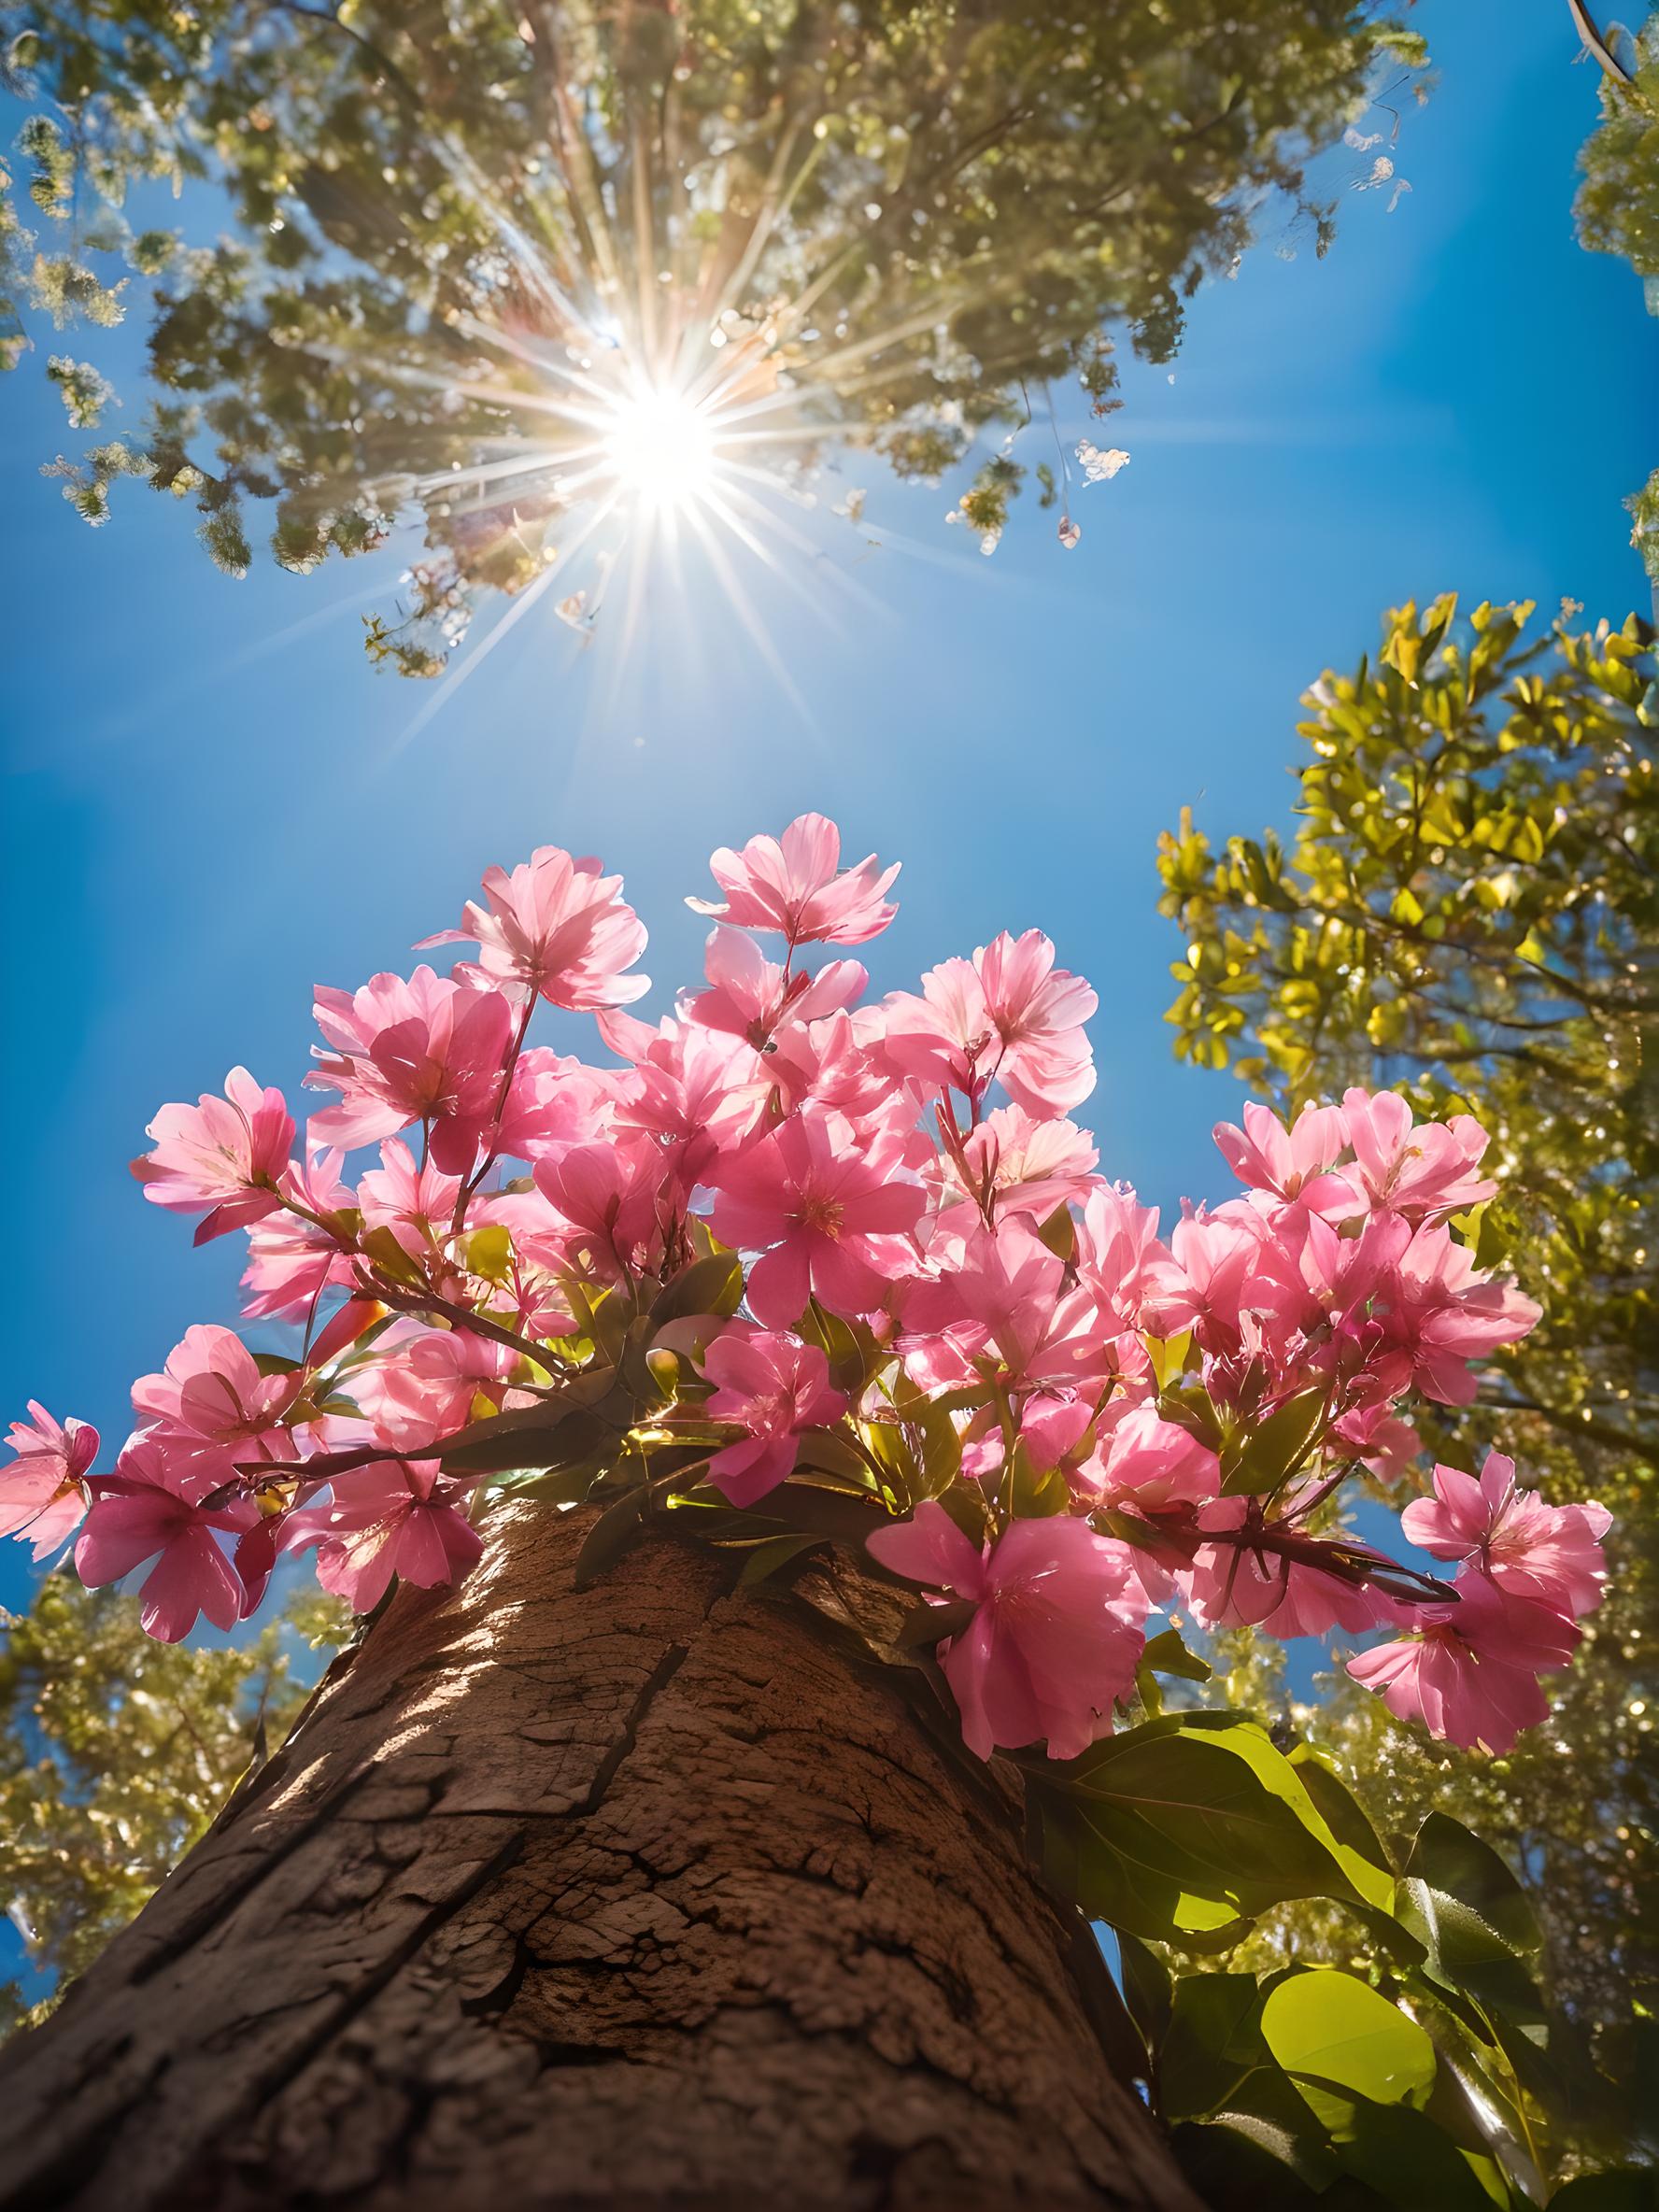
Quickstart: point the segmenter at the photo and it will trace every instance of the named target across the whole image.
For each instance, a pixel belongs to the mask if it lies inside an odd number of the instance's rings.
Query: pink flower
[[[1197,1327],[1207,1343],[1217,1330],[1224,1336],[1236,1331],[1244,1314],[1283,1313],[1305,1297],[1267,1218],[1243,1201],[1232,1201],[1212,1211],[1201,1207],[1184,1215],[1172,1228],[1168,1255],[1150,1257],[1145,1275],[1144,1320],[1162,1337]]]
[[[141,1622],[147,1635],[174,1643],[189,1634],[203,1612],[217,1628],[228,1629],[244,1616],[249,1595],[233,1563],[215,1539],[214,1531],[243,1532],[257,1524],[258,1510],[251,1500],[237,1496],[210,1507],[203,1502],[212,1492],[213,1477],[181,1475],[152,1440],[140,1437],[122,1453],[114,1475],[98,1478],[95,1496],[76,1546],[75,1563],[81,1581],[91,1588],[118,1581],[149,1559],[157,1561],[142,1586]]]
[[[861,994],[869,978],[858,961],[835,960],[815,974],[801,972],[787,976],[784,969],[766,960],[753,939],[731,928],[719,928],[710,933],[705,953],[705,970],[711,987],[684,1003],[681,1011],[688,1020],[745,1040],[757,1052],[765,1050],[781,1025],[808,1022],[844,1010]]]
[[[497,1136],[499,1152],[511,1157],[533,1161],[554,1145],[593,1141],[606,1133],[618,1102],[636,1087],[629,1071],[589,1068],[574,1056],[562,1056],[542,1046],[522,1051],[516,1062]]]
[[[317,1574],[321,1586],[347,1600],[358,1613],[370,1612],[385,1595],[393,1575],[424,1588],[449,1583],[467,1572],[482,1553],[482,1539],[453,1501],[466,1495],[463,1483],[443,1478],[437,1460],[388,1460],[364,1467],[336,1480],[334,1502],[291,1513],[285,1525],[280,1546],[285,1552],[318,1547]]]
[[[1342,1112],[1359,1174],[1371,1203],[1420,1219],[1466,1210],[1494,1195],[1497,1184],[1473,1173],[1488,1144],[1487,1134],[1471,1115],[1453,1115],[1446,1124],[1414,1124],[1409,1103],[1393,1091],[1372,1094],[1353,1087],[1345,1093]]]
[[[1069,1120],[1036,1121],[1020,1106],[997,1108],[973,1127],[963,1141],[961,1163],[946,1155],[941,1157],[942,1199],[946,1203],[985,1199],[1000,1214],[1025,1213],[1041,1223],[1062,1205],[1083,1202],[1094,1185],[1098,1151],[1085,1132]]]
[[[1347,1128],[1340,1108],[1305,1106],[1289,1130],[1267,1106],[1252,1101],[1243,1108],[1243,1128],[1222,1123],[1213,1129],[1214,1141],[1240,1181],[1259,1191],[1269,1192],[1287,1202],[1299,1198],[1304,1205],[1337,1221],[1362,1209],[1362,1195],[1346,1176],[1328,1172],[1347,1147]]]
[[[679,1203],[664,1154],[647,1135],[632,1132],[607,1142],[560,1146],[536,1162],[533,1172],[536,1188],[568,1226],[571,1247],[587,1249],[601,1272],[608,1277],[633,1265],[643,1251],[648,1260],[660,1254],[665,1215],[672,1216]]]
[[[1218,1457],[1186,1430],[1160,1417],[1154,1403],[1120,1400],[1108,1407],[1099,1422],[1100,1454],[1082,1470],[1085,1481],[1099,1485],[1101,1501],[1151,1515],[1215,1499],[1221,1487]]]
[[[1081,1025],[1097,1011],[1096,994],[1083,980],[1054,967],[1054,945],[1034,929],[1014,940],[1005,931],[968,961],[954,958],[927,972],[920,996],[896,994],[886,1000],[885,1050],[894,1068],[934,1087],[952,1086],[977,1102],[993,1077],[1034,1118],[1044,1121],[1065,1114],[1091,1093],[1095,1080],[1091,1052]]]
[[[420,965],[408,980],[383,972],[353,994],[319,985],[315,994],[317,1019],[334,1053],[315,1052],[320,1066],[305,1079],[308,1085],[341,1090],[342,1101],[312,1117],[307,1137],[314,1146],[335,1144],[347,1148],[390,1137],[417,1120],[430,1124],[432,1156],[443,1172],[464,1175],[474,1167],[480,1140],[495,1117],[514,1023],[510,1003],[496,990],[472,990]]]
[[[1097,995],[1084,980],[1056,967],[1053,943],[1039,931],[1028,930],[1016,940],[1004,931],[975,956],[987,1012],[1002,1045],[995,1074],[1014,1100],[1038,1118],[1051,1118],[1078,1106],[1096,1085],[1092,1053],[1081,1026],[1098,1010]]]
[[[294,1374],[264,1375],[240,1339],[228,1328],[208,1325],[193,1326],[169,1355],[163,1372],[140,1378],[132,1387],[134,1408],[157,1425],[157,1444],[180,1464],[215,1463],[226,1473],[234,1457],[288,1456],[281,1421],[302,1388],[302,1378]]]
[[[941,1661],[960,1711],[964,1741],[979,1756],[1044,1739],[1054,1759],[1077,1756],[1109,1728],[1112,1705],[1128,1694],[1143,1642],[1144,1603],[1127,1549],[1069,1516],[1019,1521],[981,1553],[936,1501],[920,1504],[911,1521],[878,1530],[866,1540],[872,1555],[895,1573],[972,1603],[976,1609],[967,1628],[940,1645]]]
[[[234,1068],[226,1078],[226,1097],[202,1094],[195,1108],[180,1103],[163,1106],[146,1132],[156,1141],[152,1152],[132,1162],[132,1172],[145,1186],[145,1196],[153,1202],[182,1213],[207,1210],[193,1241],[199,1244],[277,1211],[276,1183],[288,1164],[295,1126],[279,1090],[261,1087],[244,1068]]]
[[[771,1087],[761,1071],[763,1063],[751,1046],[731,1036],[692,1025],[669,1024],[665,1034],[652,1038],[636,1065],[636,1083],[631,1094],[617,1102],[614,1114],[618,1128],[647,1133],[659,1141],[687,1185],[704,1181],[718,1153],[737,1149],[756,1130]]]
[[[1075,1257],[1078,1271],[1103,1312],[1123,1326],[1137,1326],[1156,1268],[1169,1265],[1170,1255],[1157,1238],[1158,1209],[1142,1207],[1127,1184],[1105,1184],[1097,1183],[1085,1202]]]
[[[1439,1558],[1474,1563],[1502,1589],[1576,1617],[1595,1609],[1601,1600],[1607,1572],[1600,1540],[1612,1522],[1608,1509],[1593,1502],[1556,1508],[1517,1484],[1512,1460],[1489,1451],[1479,1481],[1453,1468],[1438,1464],[1434,1470],[1435,1497],[1413,1500],[1401,1512],[1402,1528],[1408,1539]]]
[[[1579,1630],[1556,1609],[1505,1591],[1478,1571],[1466,1570],[1455,1580],[1456,1601],[1417,1609],[1421,1638],[1381,1644],[1350,1661],[1349,1673],[1379,1693],[1397,1719],[1422,1722],[1434,1737],[1501,1756],[1511,1750],[1522,1731],[1545,1720],[1549,1705],[1537,1677],[1567,1664],[1579,1640]]]
[[[7,1440],[17,1458],[0,1469],[0,1534],[33,1542],[33,1555],[37,1561],[58,1548],[80,1522],[86,1510],[82,1482],[96,1456],[100,1441],[98,1429],[73,1418],[60,1425],[37,1401],[28,1402],[29,1421],[12,1424]]]
[[[746,1438],[717,1452],[710,1461],[708,1477],[737,1508],[750,1506],[783,1482],[797,1463],[800,1431],[836,1420],[846,1409],[845,1397],[830,1386],[825,1352],[785,1332],[759,1331],[738,1323],[722,1333],[708,1348],[702,1363],[706,1377],[716,1385],[704,1409],[714,1420],[737,1423],[750,1431]]]
[[[498,1408],[518,1362],[513,1350],[466,1329],[431,1329],[413,1323],[397,1323],[379,1340],[383,1357],[352,1381],[353,1393],[364,1416],[373,1425],[376,1438],[404,1453],[419,1449],[466,1425],[479,1395]]]
[[[443,1173],[432,1159],[418,1166],[408,1145],[400,1140],[391,1140],[380,1145],[381,1169],[366,1170],[359,1179],[358,1200],[365,1229],[387,1227],[401,1247],[411,1255],[431,1254],[438,1239],[447,1237],[461,1187],[461,1177]]]
[[[839,875],[840,834],[834,822],[810,813],[798,817],[778,840],[763,835],[751,838],[740,854],[720,847],[711,858],[711,872],[728,895],[725,905],[690,899],[686,902],[695,911],[743,928],[779,930],[793,945],[811,941],[849,943],[864,943],[888,927],[898,910],[884,898],[900,871],[896,865],[882,872],[873,855]]]
[[[893,1279],[914,1261],[914,1250],[898,1241],[912,1231],[927,1202],[918,1184],[895,1179],[903,1146],[897,1137],[882,1136],[861,1145],[841,1115],[809,1108],[742,1153],[721,1162],[711,1224],[714,1234],[728,1245],[763,1252],[747,1279],[749,1309],[766,1327],[785,1328],[798,1319],[813,1296],[837,1314],[860,1314],[876,1309]]]
[[[248,1265],[241,1280],[247,1297],[242,1310],[248,1318],[306,1319],[322,1292],[330,1286],[348,1287],[354,1280],[351,1260],[331,1230],[299,1213],[286,1210],[255,1224],[248,1231]],[[354,1195],[339,1177],[342,1154],[331,1150],[315,1156],[306,1163],[292,1162],[284,1174],[281,1189],[310,1212],[326,1216],[354,1206]]]
[[[1025,1216],[1010,1215],[990,1231],[976,1222],[963,1240],[944,1240],[929,1253],[938,1269],[937,1280],[917,1282],[901,1298],[907,1353],[914,1344],[926,1374],[935,1364],[915,1338],[939,1330],[948,1330],[968,1358],[979,1358],[987,1347],[994,1348],[1009,1378],[1017,1383],[1068,1386],[1104,1381],[1114,1366],[1112,1332],[1102,1329],[1095,1304],[1086,1290],[1064,1288],[1064,1264],[1038,1238]]]
[[[1470,1404],[1478,1387],[1468,1364],[1526,1335],[1539,1318],[1540,1308],[1508,1282],[1478,1273],[1468,1247],[1454,1241],[1443,1225],[1419,1227],[1397,1263],[1396,1308],[1389,1317],[1390,1335],[1410,1358],[1417,1386],[1428,1397],[1443,1404]]]
[[[495,865],[482,878],[486,905],[467,901],[460,928],[425,939],[416,950],[449,942],[477,942],[481,957],[470,973],[481,983],[537,994],[553,1005],[573,1010],[596,1010],[629,1003],[649,989],[648,978],[623,974],[645,949],[646,932],[634,911],[620,900],[621,877],[602,877],[597,858],[575,859],[560,848],[546,846],[508,873]]]

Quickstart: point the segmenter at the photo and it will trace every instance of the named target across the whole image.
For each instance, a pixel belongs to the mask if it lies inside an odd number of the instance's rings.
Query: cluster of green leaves
[[[108,1590],[88,1591],[67,1573],[45,1580],[28,1614],[7,1618],[0,1666],[0,1834],[6,1837],[4,1907],[38,1972],[69,1978],[80,1971],[139,1907],[206,1828],[240,1776],[279,1744],[301,1709],[322,1648],[346,1640],[349,1616],[320,1591],[303,1592],[254,1639],[235,1646],[196,1648],[156,1643],[140,1631],[137,1602]],[[19,1983],[0,1983],[0,2035],[32,2015]]]
[[[148,296],[155,404],[142,433],[62,463],[66,493],[96,522],[119,474],[194,497],[213,558],[234,573],[252,559],[247,503],[275,502],[274,556],[292,570],[379,543],[397,511],[419,508],[431,558],[416,570],[409,621],[371,630],[371,651],[415,674],[439,667],[481,592],[514,592],[541,572],[562,501],[547,480],[487,504],[414,485],[549,437],[536,374],[510,345],[574,339],[619,315],[648,356],[674,316],[685,328],[736,311],[757,329],[792,301],[810,300],[814,333],[785,321],[773,365],[815,397],[826,427],[875,445],[898,472],[931,478],[964,458],[981,428],[1019,419],[1021,387],[1074,373],[1102,411],[1114,404],[1109,326],[1158,360],[1176,347],[1185,294],[1243,250],[1265,204],[1289,202],[1326,234],[1331,211],[1304,202],[1303,162],[1363,108],[1373,66],[1421,66],[1421,40],[1377,17],[1371,0],[1164,0],[1056,8],[1051,0],[683,1],[528,0],[205,0],[185,10],[165,0],[4,0],[0,37],[7,84],[35,104],[23,134],[29,221],[0,174],[0,360],[18,358],[27,314],[109,324]],[[121,214],[155,180],[211,182],[237,218],[237,235],[200,248]],[[92,427],[106,396],[93,366],[72,361],[59,373],[75,427]]]
[[[1328,672],[1306,697],[1295,839],[1230,837],[1218,848],[1188,819],[1161,844],[1162,905],[1187,943],[1170,1018],[1183,1058],[1235,1071],[1286,1110],[1353,1083],[1400,1087],[1425,1113],[1473,1111],[1488,1131],[1503,1198],[1462,1224],[1484,1266],[1508,1255],[1545,1311],[1538,1329],[1495,1362],[1473,1407],[1438,1410],[1424,1434],[1435,1455],[1469,1468],[1496,1443],[1557,1498],[1597,1495],[1616,1514],[1609,1592],[1560,1692],[1553,1720],[1506,1759],[1488,1762],[1424,1745],[1372,1699],[1340,1683],[1308,1725],[1368,1782],[1391,1822],[1444,1804],[1507,1848],[1537,1879],[1548,1931],[1550,1986],[1589,2019],[1625,2020],[1659,1974],[1659,1885],[1654,1869],[1653,1655],[1659,1633],[1659,773],[1654,773],[1652,631],[1642,622],[1528,636],[1529,608],[1478,607],[1461,627],[1450,599],[1388,615],[1381,653],[1349,676]]]
[[[1141,2041],[1147,2090],[1206,2201],[1219,2209],[1258,2202],[1358,2206],[1507,2208],[1581,2201],[1575,2170],[1659,2148],[1652,2123],[1652,2021],[1598,2049],[1545,1998],[1534,1977],[1542,1936],[1527,1897],[1500,1856],[1453,1819],[1435,1811],[1391,1852],[1332,1765],[1305,1741],[1281,1747],[1256,1722],[1233,1711],[1159,1713],[1062,1766],[1032,1759],[1027,1769],[1045,1871],[1056,1887],[1119,1933],[1126,1999]],[[1361,1936],[1360,1969],[1297,1961],[1260,1973],[1240,1969],[1237,1947],[1256,1915],[1308,1898],[1331,1901]],[[1649,2204],[1652,2177],[1600,2174],[1609,2208]],[[1227,1967],[1170,1974],[1168,1949],[1233,1952]],[[1177,1644],[1154,1666],[1198,1672]]]
[[[1586,248],[1623,257],[1645,282],[1651,308],[1659,313],[1659,16],[1626,43],[1628,66],[1595,33],[1593,50],[1601,65],[1601,121],[1581,150],[1582,177],[1575,206],[1580,240]],[[1659,585],[1659,470],[1626,502],[1634,521],[1632,541],[1641,553],[1650,576]]]

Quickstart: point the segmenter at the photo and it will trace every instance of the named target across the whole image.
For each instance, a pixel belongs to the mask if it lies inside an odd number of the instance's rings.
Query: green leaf
[[[1228,2114],[1210,2123],[1182,2122],[1173,2132],[1172,2146],[1184,2172],[1203,2204],[1220,2212],[1294,2212],[1294,2207],[1314,2206],[1330,2180],[1339,2174],[1334,2162],[1294,2133],[1245,2115]]]
[[[1383,1846],[1364,1808],[1312,1743],[1299,1743],[1287,1753],[1288,1760],[1340,1846],[1364,1861],[1381,1879],[1374,1894],[1368,1891],[1371,1902],[1382,1907],[1392,1899],[1395,1873]]]
[[[743,1292],[743,1272],[740,1255],[734,1251],[723,1251],[694,1259],[665,1283],[651,1304],[648,1314],[654,1331],[674,1321],[710,1313],[729,1317],[736,1312]]]
[[[1468,1907],[1515,1950],[1531,1955],[1541,1947],[1541,1932],[1526,1893],[1503,1858],[1479,1836],[1449,1816],[1435,1810],[1425,1818],[1414,1839],[1405,1871]]]
[[[979,1607],[974,1600],[957,1600],[939,1605],[922,1604],[906,1615],[896,1640],[900,1649],[912,1649],[931,1646],[960,1632],[970,1624]]]
[[[584,1538],[575,1565],[574,1579],[575,1590],[584,1591],[606,1572],[644,1536],[644,1520],[651,1496],[647,1486],[642,1483],[625,1493],[601,1513]]]
[[[473,1231],[465,1241],[466,1264],[470,1273],[489,1281],[503,1282],[509,1272],[513,1250],[510,1230],[503,1225],[492,1224]]]
[[[472,1424],[442,1445],[438,1453],[447,1471],[485,1474],[524,1469],[546,1470],[572,1467],[619,1444],[619,1431],[594,1408],[564,1405],[555,1401],[530,1408],[512,1410]]]
[[[1261,2010],[1261,2034],[1269,2052],[1297,2086],[1315,2116],[1339,2135],[1353,2124],[1354,2107],[1346,2091],[1382,2105],[1426,2102],[1438,2069],[1434,2045],[1427,2033],[1397,2006],[1354,1976],[1337,1968],[1315,1968],[1287,1976],[1269,1992]]]
[[[1172,2013],[1172,1980],[1168,1967],[1145,1943],[1129,1933],[1117,1933],[1124,1995],[1128,2011],[1150,2054],[1157,2052]]]
[[[818,1547],[823,1539],[813,1534],[793,1534],[764,1538],[748,1552],[738,1578],[737,1587],[742,1589],[758,1587],[800,1556]]]
[[[869,1487],[871,1472],[865,1460],[848,1437],[837,1430],[812,1429],[802,1432],[800,1441],[799,1465],[838,1476],[861,1487]]]
[[[1203,2118],[1222,2108],[1267,2055],[1259,2031],[1257,1981],[1254,1974],[1200,1973],[1184,1974],[1174,1985],[1170,2023],[1158,2055],[1157,2080],[1161,2110],[1167,2120]]]
[[[1177,1630],[1169,1626],[1146,1641],[1141,1663],[1154,1673],[1161,1673],[1200,1682],[1210,1680],[1212,1670],[1207,1662],[1188,1650]]]
[[[1223,1494],[1228,1496],[1260,1495],[1276,1489],[1300,1463],[1324,1421],[1329,1397],[1323,1385],[1298,1394],[1278,1408],[1265,1422],[1235,1440],[1222,1455]]]
[[[1581,2176],[1567,2182],[1548,2199],[1550,2212],[1659,2212],[1659,2170],[1625,2168]]]
[[[1252,1917],[1290,1898],[1323,1894],[1358,1904],[1381,1902],[1384,1890],[1376,1870],[1335,1838],[1297,1774],[1257,1724],[1231,1714],[1185,1714],[1155,1719],[1030,1778],[1051,1878],[1090,1915],[1144,1937],[1206,1947],[1235,1939]]]
[[[1070,1264],[1076,1252],[1076,1227],[1069,1206],[1062,1203],[1038,1227],[1038,1236],[1047,1249],[1063,1262]]]
[[[1351,2119],[1335,2150],[1345,2171],[1370,2188],[1399,2212],[1492,2212],[1493,2199],[1478,2176],[1473,2162],[1426,2114],[1405,2103],[1374,2104],[1356,2093],[1351,2099]],[[1479,2162],[1490,2170],[1489,2160]]]
[[[1514,2021],[1537,2024],[1546,2018],[1542,2000],[1523,1959],[1482,1917],[1464,1902],[1409,1874],[1402,1881],[1397,1908],[1402,1925],[1422,1942],[1428,1955],[1425,1970],[1432,1978],[1444,1980],[1472,1995],[1482,2006],[1500,2009]]]

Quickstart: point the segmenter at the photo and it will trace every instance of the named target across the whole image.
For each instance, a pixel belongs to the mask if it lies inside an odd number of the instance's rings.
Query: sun
[[[701,504],[714,488],[719,458],[715,426],[708,413],[686,394],[668,389],[649,389],[624,396],[616,402],[601,437],[604,461],[625,496],[660,511],[684,513]]]

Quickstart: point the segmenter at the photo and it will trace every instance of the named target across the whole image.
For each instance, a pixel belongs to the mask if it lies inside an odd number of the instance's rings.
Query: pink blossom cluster
[[[246,1317],[292,1326],[292,1352],[257,1356],[232,1328],[197,1326],[132,1393],[137,1426],[107,1472],[95,1471],[96,1433],[32,1406],[0,1477],[0,1529],[73,1554],[89,1585],[141,1568],[144,1624],[165,1639],[250,1615],[284,1554],[311,1553],[320,1582],[367,1611],[397,1579],[431,1588],[462,1576],[480,1554],[479,1518],[514,1459],[471,1448],[594,1398],[591,1368],[636,1377],[604,1486],[669,1444],[674,1492],[777,1525],[801,1484],[837,1486],[869,1510],[868,1556],[939,1610],[938,1654],[974,1751],[1044,1743],[1056,1758],[1082,1751],[1130,1699],[1152,1616],[1373,1639],[1352,1671],[1438,1737],[1501,1751],[1546,1710],[1538,1678],[1566,1663],[1602,1589],[1602,1508],[1548,1506],[1495,1453],[1478,1479],[1443,1466],[1402,1514],[1404,1536],[1455,1573],[1433,1578],[1355,1538],[1341,1516],[1354,1482],[1403,1481],[1420,1456],[1412,1402],[1468,1403],[1479,1364],[1528,1331],[1538,1309],[1507,1280],[1479,1269],[1454,1221],[1491,1196],[1476,1122],[1418,1123],[1399,1097],[1355,1090],[1285,1125],[1259,1104],[1215,1134],[1242,1193],[1172,1224],[1097,1172],[1097,1147],[1073,1116],[1096,1080],[1085,1028],[1097,1000],[1039,931],[1007,934],[879,1000],[847,954],[888,927],[894,868],[843,866],[835,825],[815,815],[716,858],[703,982],[653,1027],[629,1014],[646,933],[600,864],[546,847],[510,873],[495,868],[448,938],[476,944],[478,960],[317,991],[314,1086],[331,1095],[298,1133],[283,1095],[234,1070],[222,1096],[163,1108],[135,1170],[151,1200],[247,1237]],[[528,1041],[541,1001],[594,1014],[609,1065]],[[730,1254],[743,1294],[690,1312],[675,1286],[712,1279]]]

